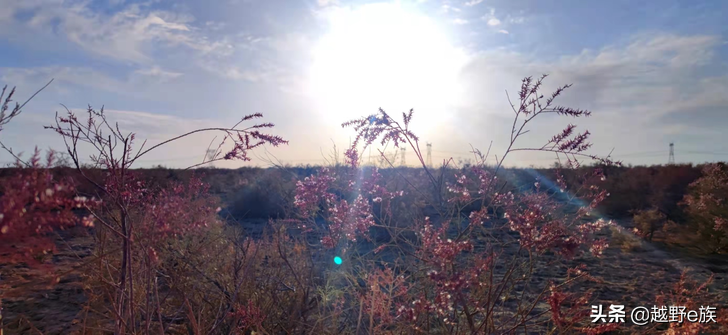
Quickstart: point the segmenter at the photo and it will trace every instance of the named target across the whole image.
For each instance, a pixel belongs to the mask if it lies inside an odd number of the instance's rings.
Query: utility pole
[[[405,152],[406,148],[405,147],[401,147],[403,148],[400,148],[401,155],[400,160],[400,165],[404,167],[405,165],[406,167]]]
[[[426,144],[427,148],[426,157],[426,164],[428,167],[432,167],[432,144],[431,142],[427,142]]]
[[[668,165],[670,165],[675,164],[674,149],[674,143],[670,143],[669,146],[669,154]]]

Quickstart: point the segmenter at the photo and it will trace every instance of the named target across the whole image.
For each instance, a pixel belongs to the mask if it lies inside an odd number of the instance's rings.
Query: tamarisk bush
[[[72,184],[50,178],[36,154],[23,171],[39,173],[16,191],[11,181],[3,181],[0,204],[10,223],[3,233],[29,236],[80,222],[95,229],[95,242],[92,260],[83,266],[84,287],[89,300],[80,317],[84,332],[126,334],[276,334],[280,333],[345,334],[426,333],[449,334],[574,333],[599,334],[615,330],[619,324],[590,324],[588,317],[592,293],[587,284],[599,282],[584,264],[566,264],[580,257],[599,257],[609,244],[598,234],[613,223],[595,217],[596,208],[610,195],[601,186],[607,178],[602,168],[578,169],[581,159],[592,159],[607,167],[621,163],[589,153],[589,131],[579,133],[571,123],[536,147],[521,147],[520,140],[539,117],[589,117],[589,111],[555,105],[555,101],[570,85],[560,87],[546,97],[540,93],[544,77],[522,79],[517,101],[511,103],[514,118],[505,152],[497,156],[495,166],[485,165],[492,152],[472,149],[475,162],[461,168],[450,158],[437,169],[426,165],[415,130],[410,128],[413,109],[396,118],[380,108],[377,113],[344,123],[357,137],[344,153],[346,166],[325,167],[296,182],[292,213],[282,220],[270,220],[260,237],[246,234],[240,226],[222,224],[220,204],[198,174],[160,186],[132,168],[138,159],[178,139],[207,131],[224,134],[213,154],[191,168],[224,159],[249,160],[249,150],[266,145],[277,146],[288,142],[260,130],[274,127],[268,122],[241,128],[241,123],[262,117],[259,113],[247,116],[232,127],[197,129],[146,148],[146,141],[137,147],[135,134],[122,132],[103,112],[88,108],[82,117],[69,110],[48,128],[61,135],[76,173],[98,193],[95,199],[82,198]],[[515,151],[552,152],[560,162],[553,181],[539,175],[528,187],[515,187],[502,164]],[[407,148],[416,154],[421,169],[381,169],[361,165],[361,152],[374,143]],[[680,281],[674,291],[658,295],[658,302],[675,302],[693,306],[705,287]],[[685,202],[702,208],[720,204],[704,194],[720,183],[720,174],[707,179],[708,189],[695,182],[696,194]],[[91,214],[79,219],[72,210],[80,208]],[[90,155],[92,168],[83,167],[80,160]],[[676,327],[674,333],[706,330]],[[32,230],[38,222],[48,223],[48,229]],[[393,167],[391,159],[381,152],[381,161]]]
[[[17,173],[13,178],[5,178],[0,183],[0,253],[5,254],[8,259],[17,257],[16,261],[32,261],[32,256],[41,253],[46,253],[54,249],[54,244],[43,235],[59,228],[66,228],[80,221],[87,226],[93,225],[93,218],[89,216],[79,219],[72,210],[87,208],[94,200],[76,196],[74,185],[68,180],[56,180],[49,170],[58,162],[57,153],[50,151],[46,154],[45,161],[41,160],[41,152],[36,148],[32,156],[26,162],[0,142],[1,147],[16,158],[15,168]],[[7,85],[0,91],[0,132],[14,118],[22,113],[22,109],[34,95],[22,104],[15,103],[11,109],[15,88],[7,92]],[[14,244],[26,244],[23,248],[13,249]]]
[[[195,130],[145,148],[146,141],[135,149],[135,133],[123,133],[118,124],[112,124],[102,109],[97,111],[89,107],[84,120],[68,109],[64,117],[56,113],[56,124],[45,128],[53,130],[63,138],[67,152],[76,169],[85,181],[94,185],[103,201],[101,208],[91,213],[100,225],[96,278],[100,286],[92,289],[105,304],[105,308],[93,312],[114,320],[113,327],[114,333],[135,333],[143,329],[149,333],[153,318],[159,322],[155,327],[164,332],[165,323],[170,324],[160,307],[158,266],[160,249],[177,256],[174,261],[179,263],[185,260],[186,254],[195,252],[189,248],[203,236],[197,229],[217,224],[217,207],[207,194],[205,185],[196,179],[160,190],[146,184],[132,168],[135,162],[153,150],[178,139],[202,132],[216,132],[224,134],[213,155],[193,167],[223,159],[248,161],[250,150],[263,145],[277,146],[288,143],[280,137],[261,132],[261,129],[274,127],[272,123],[260,123],[244,128],[237,128],[241,123],[263,117],[259,114],[247,115],[231,128],[207,128]],[[102,179],[91,176],[81,166],[82,144],[91,148],[90,158],[94,167],[101,169],[105,174]],[[174,281],[182,278],[167,278],[166,287],[174,287]],[[225,142],[231,142],[230,148],[223,150]],[[192,310],[188,298],[184,303]],[[184,240],[188,236],[193,240]]]
[[[503,163],[510,152],[522,151],[552,152],[565,161],[567,167],[578,167],[580,158],[594,159],[606,165],[619,163],[587,153],[589,132],[577,133],[571,123],[538,148],[517,147],[517,140],[528,132],[527,126],[537,117],[548,114],[576,117],[590,116],[589,111],[553,105],[555,101],[570,85],[560,87],[546,99],[540,92],[544,76],[538,79],[526,78],[522,81],[518,102],[513,104],[514,120],[507,148],[493,168],[484,164],[488,156],[473,148],[477,163],[468,168],[457,169],[447,160],[437,172],[426,164],[419,146],[419,139],[410,125],[415,111],[404,112],[400,121],[381,109],[378,113],[347,122],[342,125],[353,129],[357,135],[345,154],[350,171],[336,174],[325,168],[298,183],[295,203],[299,210],[296,226],[307,236],[319,236],[320,246],[343,258],[345,263],[330,276],[347,278],[341,288],[347,298],[344,310],[358,311],[355,333],[365,328],[368,332],[506,333],[536,329],[564,332],[575,328],[597,334],[615,327],[590,327],[582,322],[584,310],[561,311],[568,296],[562,291],[577,282],[591,278],[584,268],[574,269],[567,281],[537,285],[532,280],[536,272],[536,260],[553,254],[561,258],[545,258],[551,263],[572,258],[585,252],[599,256],[607,245],[606,239],[595,238],[594,234],[612,223],[601,220],[588,220],[589,215],[609,195],[596,185],[605,178],[600,168],[583,177],[580,189],[569,190],[561,174],[556,180],[559,190],[543,190],[537,180],[534,189],[520,194],[502,191],[508,182],[497,179]],[[404,189],[393,189],[382,183],[378,169],[360,169],[359,153],[374,143],[407,147],[414,152],[424,172],[423,179],[402,175]],[[405,197],[413,197],[435,212],[424,216],[421,208],[404,216]],[[374,229],[385,230],[389,239],[379,243],[368,234]],[[577,303],[573,308],[585,308],[586,293],[577,296],[567,295]],[[455,181],[450,183],[447,174],[453,172]],[[556,195],[566,195],[567,200],[557,199]],[[345,187],[333,187],[337,180]],[[550,308],[543,310],[542,304],[547,302]],[[409,221],[408,225],[397,224],[403,220]],[[569,207],[578,200],[582,205]],[[545,327],[550,313],[550,326]]]
[[[53,151],[47,151],[44,163],[41,157],[41,152],[36,148],[32,156],[25,162],[0,140],[0,147],[15,158],[15,176],[0,179],[0,255],[5,263],[13,264],[21,262],[39,266],[38,257],[49,253],[55,250],[55,245],[47,235],[57,229],[64,229],[75,225],[80,221],[86,226],[93,226],[93,217],[87,216],[81,218],[74,212],[96,205],[96,200],[77,196],[72,181],[65,179],[56,179],[49,169],[55,166],[58,161],[57,154]],[[43,87],[22,104],[13,104],[14,88],[8,92],[5,85],[0,93],[0,132],[14,118],[22,113],[22,109]],[[3,286],[0,277],[0,335],[3,331],[2,308]]]
[[[688,214],[691,226],[695,228],[702,245],[706,246],[711,252],[728,253],[728,205],[726,201],[728,197],[728,167],[723,163],[716,163],[704,166],[702,171],[704,175],[689,185],[689,192],[684,198],[682,203],[685,207]]]

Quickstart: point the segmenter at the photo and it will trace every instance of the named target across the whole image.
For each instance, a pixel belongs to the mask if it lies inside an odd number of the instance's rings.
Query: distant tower
[[[400,159],[400,165],[402,166],[406,166],[405,153],[406,148],[405,147],[401,147],[403,148],[400,148],[401,155]]]
[[[673,164],[675,163],[674,152],[674,143],[670,143],[669,146],[669,155],[668,164]]]
[[[206,152],[205,161],[206,162],[210,161],[214,159],[215,159],[216,150],[212,149],[208,149]],[[212,168],[214,168],[214,164],[212,163],[211,162],[208,166]]]
[[[427,148],[426,159],[426,164],[428,167],[432,167],[432,158],[431,154],[432,150],[432,143],[428,142],[426,144]]]

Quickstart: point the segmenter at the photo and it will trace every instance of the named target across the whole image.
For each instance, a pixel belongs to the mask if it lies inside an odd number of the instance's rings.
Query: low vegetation
[[[67,331],[82,333],[189,333],[193,334],[364,333],[444,333],[451,334],[502,333],[597,334],[628,328],[630,324],[593,324],[588,317],[597,283],[603,282],[590,268],[609,246],[608,236],[625,251],[634,252],[643,243],[637,235],[651,240],[668,228],[689,232],[712,253],[726,253],[726,169],[724,165],[647,167],[627,168],[609,158],[590,155],[589,131],[579,132],[571,123],[537,148],[520,148],[519,141],[538,120],[547,117],[588,117],[591,112],[554,104],[570,86],[563,86],[545,97],[540,91],[544,77],[524,79],[513,106],[514,120],[507,151],[499,154],[495,167],[484,164],[492,152],[473,149],[475,162],[461,167],[451,160],[436,168],[426,165],[415,130],[410,128],[413,110],[396,117],[384,111],[344,123],[356,137],[344,153],[345,163],[327,167],[221,170],[135,169],[135,161],[152,150],[163,150],[165,143],[200,132],[220,132],[225,139],[205,163],[220,160],[248,160],[252,148],[288,144],[282,137],[262,132],[274,127],[268,123],[249,124],[261,114],[247,115],[235,126],[197,130],[148,147],[107,119],[105,113],[89,108],[82,117],[70,111],[48,127],[66,142],[67,167],[58,166],[55,152],[41,165],[38,154],[0,173],[0,238],[4,269],[26,265],[43,266],[43,255],[54,251],[53,233],[75,226],[90,235],[90,253],[68,271],[78,273],[85,302]],[[671,290],[655,293],[653,304],[721,304],[720,300],[706,291],[708,284],[695,283],[685,274]],[[384,154],[381,159],[389,168],[362,166],[359,153],[375,144],[404,146],[418,155],[418,168],[395,168]],[[561,163],[553,169],[528,170],[506,169],[501,166],[512,152],[529,150],[554,153]],[[675,333],[722,332],[719,323],[669,325]],[[20,114],[22,105],[11,106],[12,90],[3,102],[1,126]],[[634,213],[635,235],[600,216],[625,218]],[[24,332],[34,328],[14,321],[1,325],[9,331]],[[0,283],[0,298],[18,288]],[[59,282],[62,277],[51,267],[44,272]],[[81,157],[92,157],[93,166],[80,165]],[[641,332],[659,332],[661,324]],[[585,159],[594,162],[588,166],[579,163]]]

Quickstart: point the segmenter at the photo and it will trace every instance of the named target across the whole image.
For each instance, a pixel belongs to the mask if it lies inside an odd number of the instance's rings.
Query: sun
[[[414,107],[420,127],[430,128],[436,125],[438,116],[444,115],[448,106],[457,99],[460,89],[457,78],[466,58],[465,53],[452,45],[441,27],[433,20],[399,4],[381,4],[366,5],[353,9],[335,9],[326,14],[329,21],[329,30],[313,48],[313,64],[310,75],[312,93],[323,114],[339,122],[373,113],[380,107],[395,115]]]

